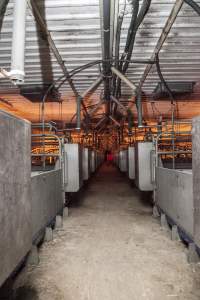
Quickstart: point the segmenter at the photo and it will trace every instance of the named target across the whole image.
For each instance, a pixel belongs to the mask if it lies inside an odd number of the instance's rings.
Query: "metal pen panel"
[[[127,150],[120,150],[119,157],[119,167],[122,173],[123,172],[127,172],[128,168],[128,154]]]
[[[136,154],[135,152],[136,158],[136,186],[142,191],[151,191],[153,190],[153,186],[151,177],[151,152],[154,148],[152,142],[138,142],[136,145]]]
[[[133,147],[129,146],[128,149],[128,173],[129,179],[133,179],[131,180],[135,179],[135,147]]]
[[[35,240],[40,232],[45,229],[46,226],[51,223],[57,214],[62,211],[64,205],[63,201],[62,186],[62,170],[62,169],[45,172],[32,172],[31,177],[31,195],[32,209],[31,213],[32,229],[32,239]]]
[[[30,123],[7,113],[0,111],[0,184],[0,224],[1,228],[0,233],[0,286],[14,270],[30,249],[32,244],[31,235],[31,222],[30,218],[31,212],[30,186],[31,170],[30,148],[31,142],[31,127]]]
[[[65,159],[65,174],[66,178],[65,185],[65,192],[76,192],[82,187],[83,183],[82,161],[82,150],[80,145],[78,144],[66,144],[64,145]]]
[[[194,231],[193,229],[194,225],[194,215],[193,192],[193,181],[192,170],[180,170],[168,169],[160,167],[156,167],[156,202],[163,211],[168,216],[189,236],[193,239]]]

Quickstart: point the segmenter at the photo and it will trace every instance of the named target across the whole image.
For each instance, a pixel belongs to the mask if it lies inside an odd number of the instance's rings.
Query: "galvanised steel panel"
[[[31,168],[31,164],[30,155],[31,151],[30,147],[31,143],[31,128],[29,122],[18,118],[4,112],[0,110],[0,195],[0,277],[0,287],[7,278],[20,262],[31,248],[31,222],[30,218],[31,210],[30,188]]]
[[[192,158],[193,178],[193,187],[194,207],[194,239],[196,244],[200,247],[200,117],[193,118],[192,142]]]
[[[90,168],[92,173],[94,173],[96,169],[96,153],[93,149],[91,152],[90,161]]]
[[[123,172],[127,172],[128,168],[128,151],[126,150],[120,150],[119,157],[119,167],[122,173]]]
[[[135,179],[135,147],[129,146],[128,149],[128,173],[129,179]]]
[[[83,148],[82,151],[82,158],[83,174],[83,180],[88,180],[90,176],[90,156],[91,154],[89,149],[87,148]]]
[[[153,143],[151,142],[139,142],[137,143],[136,144],[136,153],[135,151],[136,159],[136,186],[142,191],[151,191],[153,190],[153,186],[151,180],[151,152],[153,149]]]
[[[65,186],[65,192],[76,192],[82,187],[83,183],[82,159],[82,150],[80,145],[78,144],[66,144],[64,145],[65,159],[65,175],[66,179]]]
[[[55,170],[44,172],[32,172],[31,177],[31,199],[32,209],[31,213],[32,229],[32,236],[33,240],[35,239],[42,229],[43,229],[51,222],[58,213],[62,211],[64,203],[64,199],[62,189],[62,171],[60,168],[59,170]]]
[[[161,209],[181,228],[191,237],[195,236],[194,235],[194,215],[193,192],[193,180],[192,171],[188,170],[180,170],[168,169],[160,167],[156,167],[156,202]]]

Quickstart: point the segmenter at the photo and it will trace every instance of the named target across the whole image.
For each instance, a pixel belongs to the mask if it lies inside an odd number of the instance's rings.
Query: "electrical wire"
[[[167,91],[171,100],[172,105],[173,104],[175,100],[173,94],[164,78],[161,71],[159,59],[159,54],[157,53],[155,57],[157,59],[155,60],[156,64],[157,72],[160,79]]]
[[[126,7],[126,0],[124,2],[124,7],[122,13],[120,13],[118,18],[116,34],[115,51],[115,66],[118,70],[119,66],[119,58],[120,46],[121,30],[125,13]],[[113,89],[113,95],[115,95],[116,86],[116,82],[117,78],[115,74],[113,77],[113,83],[112,81]]]
[[[184,0],[185,4],[186,3],[196,11],[196,12],[200,17],[200,6],[193,0]]]

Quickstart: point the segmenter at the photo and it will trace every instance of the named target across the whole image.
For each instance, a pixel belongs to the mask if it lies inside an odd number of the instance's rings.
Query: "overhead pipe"
[[[118,70],[114,67],[111,68],[111,69],[114,74],[116,75],[123,81],[134,91],[136,91],[137,87],[134,83],[133,83],[124,75]]]
[[[151,57],[150,60],[155,60],[155,57],[156,53],[159,53],[164,43],[167,38],[172,27],[176,19],[178,14],[182,7],[184,0],[176,0],[174,5],[169,16],[167,20],[160,36],[155,47]],[[152,65],[150,64],[148,65],[147,65],[140,80],[139,84],[139,88],[143,88],[142,87],[148,75],[152,68]]]
[[[184,2],[188,4],[190,6],[196,11],[199,16],[200,14],[200,7],[195,1],[191,0],[184,0]]]
[[[10,79],[17,85],[23,84],[25,75],[24,69],[25,55],[25,43],[26,23],[26,19],[27,1],[25,0],[15,0],[14,3],[13,29],[12,47],[11,68],[10,75]]]
[[[1,0],[0,5],[0,17],[2,20],[5,13],[7,5],[9,1],[10,0]],[[1,20],[0,23],[1,25]]]
[[[136,98],[136,105],[138,116],[138,126],[139,128],[143,127],[142,116],[142,97],[141,90],[138,90]]]
[[[113,96],[111,96],[111,100],[117,104],[120,108],[126,112],[127,112],[128,109],[117,99]]]
[[[92,116],[99,108],[99,107],[105,103],[104,100],[100,100],[99,104],[98,102],[97,104],[92,110],[88,112],[90,117],[92,117]]]
[[[45,128],[49,128],[50,131],[55,130],[53,131],[57,132],[57,128],[50,123],[43,123],[45,124],[41,123],[32,123],[31,126],[33,128],[43,128],[44,125]]]
[[[99,125],[101,125],[106,119],[107,121],[107,117],[105,114],[98,122],[95,127],[95,129],[99,127]]]
[[[113,121],[113,123],[117,125],[119,128],[121,126],[119,122],[114,118],[111,116],[109,116],[109,119]]]
[[[142,104],[141,89],[137,89],[139,88],[134,84],[124,75],[114,67],[111,68],[111,69],[113,73],[114,73],[123,81],[131,88],[136,95],[136,104],[138,115],[138,127],[142,127]]]
[[[99,86],[102,82],[103,80],[102,76],[101,76],[97,78],[90,86],[82,95],[82,97],[83,99],[89,95],[91,96]]]
[[[77,120],[76,129],[79,130],[81,129],[81,106],[82,98],[83,97],[79,96],[77,98],[77,115],[76,113],[77,117]]]
[[[104,87],[104,96],[107,103],[106,108],[106,114],[109,115],[110,113],[110,93],[111,95],[110,86],[111,64],[112,44],[112,42],[111,37],[113,32],[113,28],[111,22],[115,22],[113,16],[110,15],[114,13],[113,6],[113,0],[99,0],[100,5],[101,25],[102,50],[103,64]]]
[[[129,61],[131,58],[135,41],[136,34],[139,27],[143,21],[149,9],[151,4],[151,0],[144,0],[141,6],[141,8],[136,18],[136,15],[138,11],[139,1],[135,1],[136,10],[135,15],[134,17],[133,15],[133,24],[131,24],[130,28],[134,28],[133,29],[129,34],[127,38],[126,49],[125,47],[126,58],[127,60],[124,65],[122,71],[123,69],[123,73],[125,74],[127,70],[129,65]],[[135,6],[134,9],[135,11]]]

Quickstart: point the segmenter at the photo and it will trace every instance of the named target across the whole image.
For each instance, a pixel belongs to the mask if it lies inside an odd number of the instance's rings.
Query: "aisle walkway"
[[[152,218],[150,205],[140,200],[138,192],[129,183],[127,179],[114,168],[104,166],[91,181],[81,196],[81,201],[77,202],[70,210],[70,217],[64,221],[64,228],[56,234],[54,241],[43,245],[40,252],[41,261],[38,267],[27,270],[20,275],[17,284],[23,286],[19,291],[18,299],[29,300],[141,300],[155,300],[176,299],[187,300],[200,299],[200,272],[198,266],[189,266],[186,261],[186,250],[182,243],[170,241],[169,234],[163,232],[160,227],[158,221]]]

